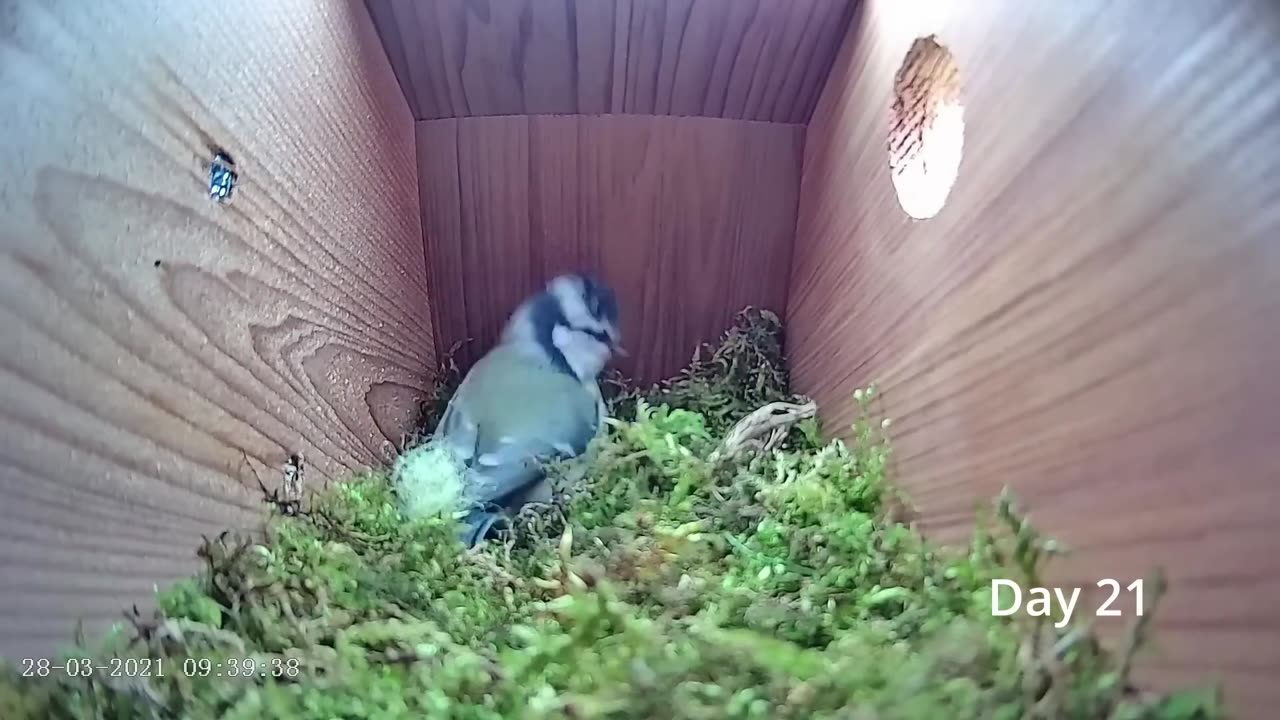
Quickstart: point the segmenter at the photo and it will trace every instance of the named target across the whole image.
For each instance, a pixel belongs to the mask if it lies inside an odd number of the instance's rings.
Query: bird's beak
[[[622,357],[626,357],[630,354],[623,347],[615,343],[612,348],[613,353],[617,356]]]

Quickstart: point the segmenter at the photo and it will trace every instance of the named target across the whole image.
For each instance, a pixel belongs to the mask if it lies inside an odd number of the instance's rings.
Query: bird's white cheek
[[[596,377],[608,362],[610,352],[607,345],[586,334],[575,332],[563,327],[553,329],[552,340],[579,378],[588,379]]]

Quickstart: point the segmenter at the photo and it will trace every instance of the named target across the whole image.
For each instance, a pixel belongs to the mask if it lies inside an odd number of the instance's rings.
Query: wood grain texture
[[[1280,700],[1280,581],[1280,381],[1280,88],[1273,79],[1280,66],[1280,6],[1264,0],[1053,4],[995,1],[970,5],[876,0],[856,16],[808,132],[788,315],[794,373],[801,390],[814,393],[830,426],[850,422],[854,387],[879,380],[884,411],[893,418],[897,476],[922,507],[926,530],[945,540],[963,540],[975,506],[1008,484],[1029,503],[1035,521],[1076,549],[1058,569],[1055,582],[1090,587],[1089,615],[1107,596],[1094,585],[1103,577],[1128,581],[1164,565],[1173,585],[1158,622],[1161,648],[1143,664],[1144,679],[1166,685],[1225,679],[1230,706],[1245,717],[1270,718]],[[886,141],[894,73],[914,38],[932,33],[955,54],[964,87],[966,137],[959,178],[943,211],[929,221],[912,222],[899,207],[889,175]]]
[[[850,0],[429,0],[366,0],[415,116],[420,119],[521,114],[649,114],[716,117],[795,123],[807,123],[834,58],[850,13]]]
[[[797,202],[803,126],[703,118],[610,115],[606,116],[518,116],[435,120],[418,122],[420,185],[432,298],[440,320],[436,327],[439,350],[470,339],[457,358],[465,368],[488,351],[515,305],[560,271],[595,271],[618,289],[625,346],[633,353],[618,366],[644,380],[663,378],[686,364],[698,343],[715,339],[744,305],[756,305],[782,312]]]
[[[0,411],[0,652],[9,657],[45,655],[69,641],[77,619],[96,631],[159,584],[192,571],[200,535],[252,524],[263,507],[251,467],[271,486],[278,485],[286,457],[301,452],[310,484],[380,461],[406,428],[433,361],[410,114],[363,5],[338,1],[178,3],[137,0],[89,3],[47,0],[0,4],[0,125]],[[226,149],[239,166],[240,182],[230,205],[209,201],[206,164],[215,145]]]

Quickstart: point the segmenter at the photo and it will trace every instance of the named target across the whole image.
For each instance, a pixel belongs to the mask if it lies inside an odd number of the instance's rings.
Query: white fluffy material
[[[407,516],[415,519],[458,512],[461,508],[463,498],[465,469],[461,460],[447,443],[428,442],[407,450],[397,459],[392,476],[401,505],[401,511]]]

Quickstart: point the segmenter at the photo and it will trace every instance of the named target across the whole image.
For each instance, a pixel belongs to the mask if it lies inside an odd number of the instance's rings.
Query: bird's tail
[[[507,514],[499,507],[490,503],[472,509],[460,523],[459,538],[467,548],[473,547],[488,537],[491,532],[498,530],[507,523]]]

